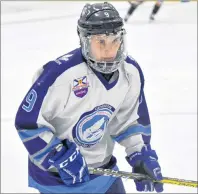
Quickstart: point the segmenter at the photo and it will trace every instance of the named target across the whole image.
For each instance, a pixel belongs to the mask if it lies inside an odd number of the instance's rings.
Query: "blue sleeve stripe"
[[[48,145],[42,150],[37,154],[34,155],[33,158],[34,159],[37,161],[41,160],[47,153],[51,152],[53,148],[57,146],[57,145],[61,143],[61,141],[56,137],[54,137]]]
[[[24,144],[30,155],[32,155],[41,150],[47,146],[47,144],[43,139],[42,140],[39,136],[35,138],[28,141],[24,142]]]
[[[138,125],[133,126],[129,127],[126,131],[122,133],[118,136],[114,137],[114,140],[118,142],[120,142],[125,139],[132,135],[138,134],[142,134],[147,136],[151,135],[151,127],[150,125],[146,126]]]
[[[30,129],[28,129],[18,130],[18,133],[22,141],[24,141],[26,139],[33,137],[42,133],[46,131],[51,131],[49,128],[45,127],[42,128]]]
[[[146,126],[150,125],[150,119],[147,105],[145,97],[144,92],[142,89],[140,95],[139,100],[138,115],[139,117],[137,121],[138,121],[138,123],[144,126]]]

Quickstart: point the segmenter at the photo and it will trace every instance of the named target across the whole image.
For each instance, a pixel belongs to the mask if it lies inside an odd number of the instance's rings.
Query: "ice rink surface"
[[[129,54],[138,61],[144,72],[146,82],[145,87],[145,91],[152,124],[152,138],[151,143],[153,148],[157,151],[164,176],[193,180],[197,180],[197,16],[197,6],[196,2],[181,3],[179,2],[165,2],[158,14],[155,22],[149,23],[148,17],[153,6],[153,2],[147,2],[139,7],[126,25],[127,35],[127,45]],[[14,127],[14,120],[16,112],[23,98],[30,87],[33,74],[40,67],[49,61],[54,59],[79,46],[79,42],[76,30],[77,19],[85,2],[27,2],[10,2],[2,1],[1,6],[1,102],[2,107],[1,118],[1,193],[34,193],[38,191],[27,187],[27,179],[28,175],[27,168],[27,153]],[[127,171],[131,171],[130,167],[125,160],[125,153],[123,147],[117,145],[114,153],[117,157],[120,170]],[[164,188],[165,193],[196,193],[197,189],[188,187],[169,185],[165,185]],[[112,2],[120,12],[121,16],[124,17],[129,7],[128,2]],[[128,193],[137,193],[132,180],[123,180]]]

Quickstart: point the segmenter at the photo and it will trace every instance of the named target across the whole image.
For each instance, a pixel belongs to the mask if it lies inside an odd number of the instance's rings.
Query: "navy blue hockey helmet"
[[[122,19],[117,11],[114,6],[107,2],[103,2],[105,3],[86,4],[83,9],[80,17],[78,21],[78,31],[86,36],[86,35],[114,33],[121,30],[124,24]]]
[[[124,39],[123,37],[125,33],[124,27],[123,29],[124,24],[123,20],[114,6],[107,2],[103,2],[105,3],[86,4],[83,9],[79,19],[77,29],[82,49],[82,53],[85,58],[90,66],[94,68],[96,70],[103,73],[111,73],[117,70],[120,64],[124,60],[126,56],[124,50]],[[106,60],[99,61],[92,56],[91,53],[90,46],[90,42],[91,36],[96,35],[100,35],[103,34],[107,36],[112,35],[118,36],[115,38],[119,38],[120,42],[120,47],[117,52],[117,54],[113,61],[104,61]]]

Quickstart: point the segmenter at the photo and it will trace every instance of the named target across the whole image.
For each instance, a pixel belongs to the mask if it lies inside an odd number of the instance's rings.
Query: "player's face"
[[[111,62],[115,59],[119,48],[121,43],[121,39],[120,36],[114,35],[107,35],[101,34],[103,35],[92,35],[90,41],[90,45],[91,49],[90,49],[92,57],[97,61],[102,61]]]

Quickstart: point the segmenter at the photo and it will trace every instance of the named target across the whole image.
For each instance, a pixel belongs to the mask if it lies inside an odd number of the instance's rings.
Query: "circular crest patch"
[[[90,147],[98,143],[102,138],[104,134],[105,129],[111,116],[115,109],[111,105],[105,104],[101,105],[96,107],[92,110],[83,114],[78,121],[74,127],[72,132],[74,140],[77,144],[83,147]]]

